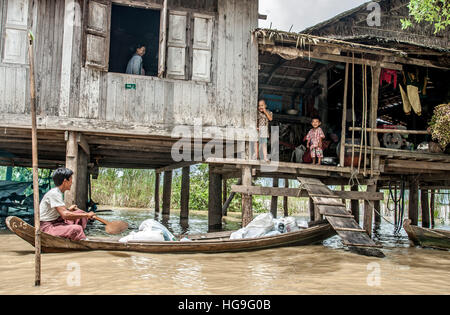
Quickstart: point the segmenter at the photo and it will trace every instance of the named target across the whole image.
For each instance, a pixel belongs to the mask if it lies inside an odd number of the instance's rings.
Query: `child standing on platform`
[[[313,117],[311,124],[313,128],[309,132],[306,137],[307,141],[307,148],[309,148],[313,164],[316,164],[316,156],[318,159],[318,163],[320,166],[323,156],[322,141],[325,137],[324,133],[320,127],[321,123],[321,119],[318,117]]]

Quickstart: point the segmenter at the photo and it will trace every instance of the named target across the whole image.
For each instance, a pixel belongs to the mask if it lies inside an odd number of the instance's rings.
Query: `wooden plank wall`
[[[58,116],[62,52],[63,27],[64,19],[64,2],[51,0],[34,0],[30,2],[30,23],[36,38],[34,47],[35,51],[36,88],[37,94],[36,102],[37,108],[37,113],[52,116]],[[0,112],[5,113],[20,114],[29,113],[29,106],[27,106],[29,98],[28,85],[29,87],[29,76],[28,65],[12,64],[0,64]]]
[[[257,84],[257,47],[251,38],[251,30],[257,27],[258,19],[258,6],[256,0],[218,0],[218,17],[215,22],[213,56],[213,73],[211,83],[143,77],[114,73],[103,73],[97,70],[86,68],[81,69],[79,108],[73,112],[80,118],[88,118],[128,123],[145,123],[163,127],[178,125],[193,125],[195,119],[202,118],[203,125],[225,127],[229,126],[240,127],[251,127],[256,122]],[[127,83],[136,84],[136,89],[124,89]],[[179,6],[176,1],[172,1],[173,5]],[[209,8],[206,1],[201,1]]]
[[[258,26],[258,0],[201,0],[188,2],[175,0],[169,0],[174,9],[184,8],[215,15],[214,22],[212,57],[212,75],[210,83],[179,80],[159,79],[155,77],[144,77],[102,72],[82,65],[82,27],[75,27],[73,33],[73,44],[69,110],[64,109],[60,116],[115,122],[123,125],[136,123],[166,128],[178,125],[193,125],[196,118],[202,118],[203,126],[253,128],[256,123],[258,56],[257,44],[251,39],[251,31]],[[43,0],[30,0],[36,6],[32,22],[36,37],[36,67],[38,115],[59,116],[60,107],[61,73],[63,49],[65,1]],[[26,101],[28,92],[28,70],[25,66],[5,65],[0,64],[0,113],[26,114]],[[136,90],[125,90],[125,83],[136,83]],[[83,0],[77,0],[82,10]]]

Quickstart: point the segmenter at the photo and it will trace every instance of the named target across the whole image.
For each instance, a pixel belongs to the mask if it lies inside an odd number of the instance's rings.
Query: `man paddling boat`
[[[80,240],[87,239],[84,232],[89,218],[93,220],[94,212],[86,212],[80,209],[75,204],[68,208],[67,208],[64,202],[64,192],[70,190],[72,185],[72,179],[73,171],[66,168],[58,168],[53,174],[52,178],[56,187],[48,191],[44,196],[40,204],[40,217],[41,231],[51,235],[57,236],[74,240]]]

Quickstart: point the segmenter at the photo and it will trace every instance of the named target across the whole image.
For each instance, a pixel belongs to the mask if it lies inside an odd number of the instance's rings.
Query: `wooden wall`
[[[252,41],[251,31],[258,26],[258,0],[206,0],[186,2],[169,0],[169,8],[193,10],[197,5],[198,11],[214,15],[214,22],[212,51],[211,82],[203,82],[147,77],[105,72],[89,67],[84,67],[82,57],[82,26],[64,24],[67,1],[41,0],[29,0],[29,23],[36,36],[36,80],[38,112],[49,124],[46,128],[51,128],[52,116],[57,121],[68,118],[74,118],[73,124],[83,120],[83,129],[90,125],[85,122],[95,120],[93,125],[101,125],[102,121],[121,125],[123,131],[127,125],[147,125],[153,128],[166,130],[165,134],[169,135],[173,127],[179,125],[193,125],[196,119],[201,118],[205,126],[232,127],[253,129],[256,123],[258,56],[257,43]],[[28,113],[28,67],[26,63],[19,65],[0,63],[0,117],[9,117],[5,114],[19,114]],[[136,90],[124,89],[127,83],[136,83]],[[6,2],[14,0],[0,0],[3,8]],[[82,12],[83,1],[77,0]]]

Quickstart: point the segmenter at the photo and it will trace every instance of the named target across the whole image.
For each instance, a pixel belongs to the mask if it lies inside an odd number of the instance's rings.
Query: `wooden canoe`
[[[329,224],[321,224],[316,226],[294,232],[268,237],[250,239],[230,240],[229,238],[230,232],[209,233],[204,235],[190,236],[188,237],[193,240],[189,242],[157,242],[135,243],[121,243],[116,240],[106,240],[92,239],[81,241],[74,241],[67,239],[50,235],[45,233],[41,233],[41,251],[44,253],[51,253],[73,251],[91,251],[95,250],[118,251],[126,251],[152,253],[212,253],[231,252],[248,251],[288,246],[293,246],[308,245],[320,242],[336,234]],[[14,233],[27,242],[34,246],[35,228],[17,217],[11,216],[6,219],[6,226]]]
[[[420,226],[411,225],[411,220],[407,219],[404,222],[403,226],[410,240],[414,245],[418,246],[435,248],[440,249],[450,249],[450,231],[443,230],[437,229],[431,229],[419,227]]]

